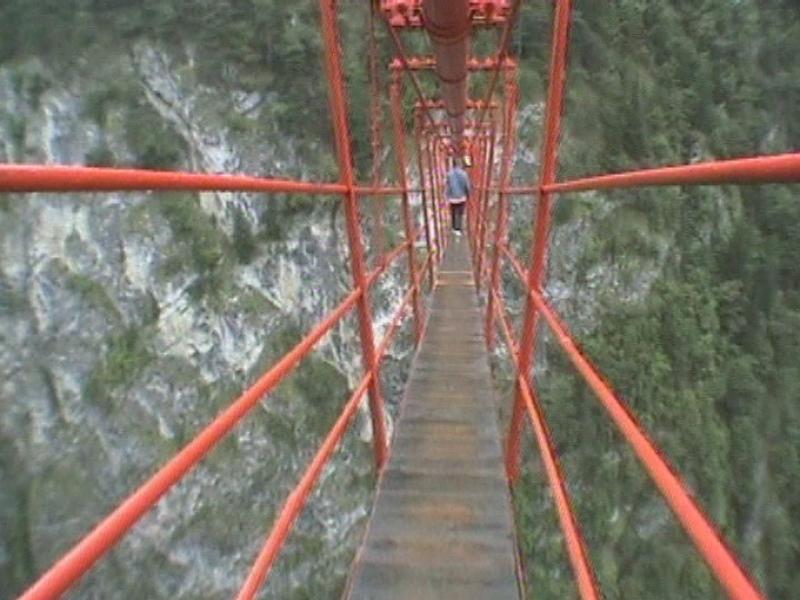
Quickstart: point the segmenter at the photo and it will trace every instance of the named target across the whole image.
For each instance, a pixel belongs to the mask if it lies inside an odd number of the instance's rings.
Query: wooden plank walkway
[[[481,312],[471,273],[467,239],[458,237],[449,246],[433,295],[427,331],[411,370],[389,460],[380,481],[365,539],[355,559],[344,597],[356,600],[402,599],[520,599],[510,498],[503,464],[496,406],[482,328]]]

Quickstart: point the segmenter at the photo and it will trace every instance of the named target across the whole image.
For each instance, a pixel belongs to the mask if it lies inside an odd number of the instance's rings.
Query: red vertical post
[[[401,198],[408,259],[409,281],[412,291],[412,308],[415,325],[415,340],[418,344],[422,335],[422,318],[419,297],[419,281],[415,253],[415,228],[409,203],[406,170],[407,163],[405,133],[401,101],[401,71],[393,71],[390,87],[390,101],[395,142],[395,152],[399,182],[402,189]]]
[[[552,195],[542,192],[542,187],[554,183],[556,174],[558,146],[561,129],[561,121],[567,66],[567,57],[572,0],[557,0],[555,10],[548,93],[545,122],[545,131],[539,185],[539,198],[537,204],[531,263],[528,273],[528,288],[541,292],[546,260],[551,217]],[[506,447],[506,465],[509,479],[513,484],[519,476],[520,446],[520,437],[523,424],[524,403],[517,385]],[[527,300],[523,326],[520,338],[519,373],[528,379],[535,348],[538,312],[530,296]]]
[[[449,202],[446,197],[445,188],[445,176],[447,169],[447,153],[443,142],[437,137],[434,143],[435,151],[435,173],[437,180],[437,189],[439,190],[440,200],[439,208],[440,212],[440,224],[442,227],[442,232],[443,250],[446,250],[449,240],[449,232],[451,228],[451,213],[449,207]]]
[[[355,286],[361,293],[357,304],[363,363],[366,371],[373,374],[369,387],[369,398],[376,465],[380,470],[385,463],[387,452],[387,437],[384,416],[384,405],[379,380],[379,364],[376,356],[365,264],[362,234],[359,218],[358,201],[355,190],[349,126],[344,84],[344,77],[339,42],[334,0],[320,0],[326,69],[329,86],[329,101],[332,118],[340,172],[340,180],[348,189],[343,198],[347,233],[350,250],[351,267]]]
[[[376,188],[380,187],[380,159],[383,142],[382,137],[381,90],[378,63],[378,51],[375,28],[376,7],[375,2],[370,2],[369,33],[369,58],[370,92],[371,109],[370,116],[372,159],[371,178],[372,186]],[[370,210],[373,222],[372,246],[375,260],[382,260],[385,249],[384,218],[384,209],[385,199],[379,195],[370,200]]]
[[[490,293],[487,300],[486,336],[487,346],[491,349],[494,343],[495,335],[494,318],[495,312],[494,308],[495,294],[500,294],[500,268],[501,246],[506,243],[508,215],[508,208],[506,192],[511,174],[511,166],[513,153],[515,149],[516,125],[516,111],[518,96],[518,91],[515,76],[515,70],[506,72],[505,91],[505,107],[503,123],[503,150],[498,195],[493,247],[493,255],[489,279]]]
[[[477,268],[478,278],[477,283],[479,292],[483,282],[483,274],[485,261],[486,247],[486,234],[490,217],[490,189],[492,182],[492,176],[494,168],[494,152],[496,137],[496,129],[495,120],[493,114],[488,143],[488,150],[483,180],[482,199],[482,212],[480,221],[479,238],[479,244],[477,259]]]
[[[430,184],[430,189],[431,205],[436,242],[436,254],[437,267],[441,260],[443,249],[443,242],[441,232],[439,205],[439,196],[436,182],[433,152],[433,145],[430,136],[426,136],[425,147],[425,155],[427,166],[427,173]]]
[[[428,205],[428,200],[431,196],[430,191],[427,186],[427,178],[424,167],[422,143],[421,138],[422,118],[419,112],[415,110],[415,137],[417,161],[418,175],[423,212],[426,244],[428,257],[432,255],[431,227]],[[428,262],[428,267],[429,285],[432,290],[435,280],[435,261],[431,259]]]

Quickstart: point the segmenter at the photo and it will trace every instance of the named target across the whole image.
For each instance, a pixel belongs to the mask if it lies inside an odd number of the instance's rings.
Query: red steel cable
[[[537,290],[530,290],[530,297],[573,364],[594,392],[651,477],[672,510],[729,596],[735,600],[764,600],[763,596],[728,547],[722,537],[697,503],[672,466],[652,441],[626,404],[615,393],[585,356],[557,315]]]
[[[644,186],[685,185],[708,185],[800,182],[800,153],[787,154],[707,162],[688,165],[648,169],[616,174],[612,174],[544,185],[542,188],[545,193],[558,193]]]
[[[561,130],[561,119],[567,70],[567,56],[572,5],[571,0],[557,0],[555,10],[548,93],[545,121],[545,130],[540,177],[540,188],[555,181],[559,137]],[[536,209],[536,223],[532,246],[532,257],[527,284],[528,289],[541,290],[548,247],[551,212],[551,197],[547,194],[540,194]],[[517,389],[515,397],[506,445],[506,462],[509,479],[514,482],[519,474],[520,444],[521,427],[524,409],[522,396]],[[537,316],[534,304],[527,300],[520,342],[519,370],[526,378],[530,370],[535,349],[537,325]]]

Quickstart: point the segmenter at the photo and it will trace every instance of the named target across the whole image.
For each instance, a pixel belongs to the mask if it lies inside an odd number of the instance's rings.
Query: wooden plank
[[[471,598],[520,599],[510,495],[504,471],[495,399],[481,325],[481,312],[469,268],[469,253],[466,239],[452,241],[433,293],[428,328],[409,377],[388,465],[382,474],[365,539],[355,559],[344,596],[353,600]]]

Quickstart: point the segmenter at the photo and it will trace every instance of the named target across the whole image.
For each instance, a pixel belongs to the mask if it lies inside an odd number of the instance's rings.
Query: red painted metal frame
[[[486,244],[487,232],[490,219],[490,194],[489,189],[493,180],[494,171],[495,149],[497,142],[497,132],[495,120],[493,115],[490,136],[490,142],[482,184],[481,195],[481,212],[480,227],[478,233],[478,246],[476,272],[477,272],[477,287],[479,292],[481,290],[484,277],[484,269],[486,264],[487,242]]]
[[[542,154],[542,164],[539,183],[540,188],[554,182],[556,176],[558,143],[561,129],[561,117],[567,71],[567,56],[572,5],[571,0],[556,0],[548,93],[545,121],[545,135]],[[527,283],[529,289],[539,290],[542,286],[547,252],[551,213],[551,197],[543,192],[539,197],[536,209],[535,230],[532,246],[532,260]],[[524,408],[521,391],[517,388],[506,446],[506,464],[509,478],[512,483],[519,477],[520,440]],[[526,308],[520,343],[519,371],[525,378],[529,377],[535,346],[537,326],[536,306],[528,299]]]
[[[82,166],[5,164],[0,166],[0,192],[17,193],[46,192],[100,192],[123,191],[214,191],[315,194],[327,195],[344,193],[349,189],[341,183],[322,183],[273,178],[264,178],[242,175],[197,173],[135,169],[87,167]],[[355,192],[365,195],[395,195],[401,193],[401,188],[356,186]]]
[[[511,40],[511,34],[518,18],[521,0],[511,0],[512,4],[509,11],[508,17],[499,42],[497,55],[494,57],[495,63],[495,67],[484,102],[485,106],[481,112],[478,119],[478,126],[484,121],[486,111],[491,101],[499,79],[500,72],[504,68],[507,56],[508,49],[508,45]]]
[[[330,111],[332,117],[341,181],[346,187],[344,197],[344,209],[352,270],[355,288],[363,291],[358,303],[359,328],[365,372],[372,372],[376,364],[372,318],[366,283],[364,252],[354,177],[350,133],[339,36],[334,3],[329,0],[319,0],[321,14],[326,72],[328,80]],[[377,468],[382,469],[387,456],[388,446],[383,401],[379,376],[371,380],[369,387],[370,411],[372,417],[375,457]]]

